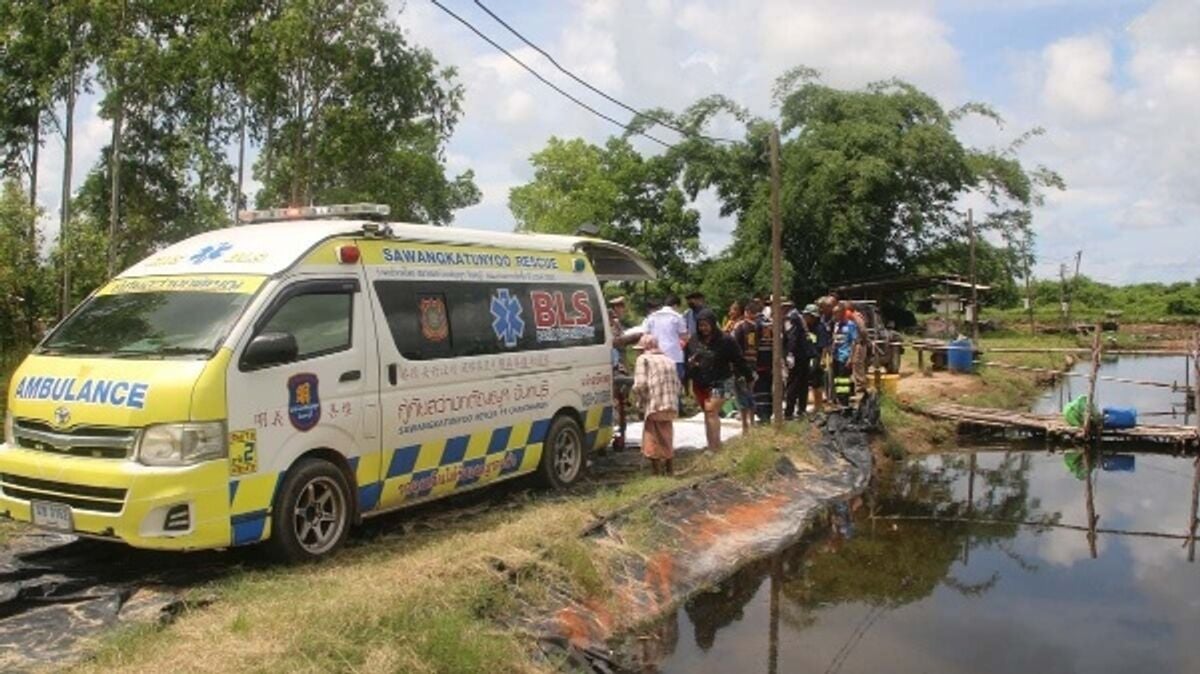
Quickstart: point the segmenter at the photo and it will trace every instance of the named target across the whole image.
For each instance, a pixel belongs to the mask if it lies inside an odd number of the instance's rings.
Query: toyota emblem
[[[64,427],[68,425],[71,418],[70,411],[65,407],[57,407],[54,412],[54,416],[55,424],[59,427]]]

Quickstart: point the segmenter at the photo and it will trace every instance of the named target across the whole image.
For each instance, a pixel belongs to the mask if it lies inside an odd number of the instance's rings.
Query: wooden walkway
[[[1083,429],[1066,424],[1061,416],[967,406],[950,403],[938,403],[913,410],[933,418],[953,421],[964,427],[999,429],[1032,436],[1044,437],[1053,441],[1069,443],[1082,442],[1084,438]],[[1200,445],[1200,433],[1196,428],[1174,425],[1141,425],[1130,429],[1113,430],[1107,429],[1102,432],[1101,439],[1107,442],[1134,442],[1176,445],[1182,448],[1192,449]]]

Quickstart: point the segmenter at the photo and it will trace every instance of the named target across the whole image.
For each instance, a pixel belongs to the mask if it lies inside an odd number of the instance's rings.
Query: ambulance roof
[[[600,280],[648,280],[656,277],[653,267],[633,249],[609,241],[573,236],[511,233],[465,228],[396,223],[386,224],[344,219],[322,220],[313,219],[252,224],[205,232],[170,246],[150,256],[121,273],[119,277],[133,277],[186,274],[252,274],[273,275],[285,271],[321,242],[334,237],[363,234],[365,225],[389,229],[391,234],[380,237],[386,240],[555,252],[578,252],[588,255]]]

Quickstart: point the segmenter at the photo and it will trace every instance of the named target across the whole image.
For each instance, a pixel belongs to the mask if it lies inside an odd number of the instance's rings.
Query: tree
[[[564,140],[552,137],[544,148],[531,157],[534,173],[533,181],[510,190],[509,206],[516,220],[518,230],[548,233],[575,234],[583,224],[596,226],[599,236],[636,248],[661,272],[664,286],[683,287],[695,279],[694,271],[701,254],[698,212],[692,208],[679,182],[681,167],[671,156],[646,157],[638,153],[626,138],[610,138],[602,148],[580,139]]]
[[[1061,186],[1061,178],[1046,169],[1026,170],[1013,155],[1027,134],[1005,150],[978,150],[965,147],[955,134],[954,122],[966,114],[983,114],[998,119],[988,107],[973,103],[947,113],[935,99],[907,83],[892,79],[855,90],[842,90],[820,84],[815,70],[799,68],[778,79],[775,92],[784,140],[782,149],[784,254],[791,267],[791,294],[802,298],[813,297],[841,281],[914,270],[923,256],[943,241],[965,237],[964,214],[957,208],[961,198],[974,190],[984,194],[997,210],[980,219],[980,231],[1012,231],[1028,227],[1028,218],[1017,217],[1039,202],[1041,188]],[[686,165],[683,182],[692,197],[710,187],[717,192],[724,214],[738,217],[733,246],[720,258],[710,278],[739,288],[763,288],[768,260],[767,161],[765,153],[768,122],[751,118],[746,111],[719,96],[699,101],[677,119],[698,131],[717,113],[730,112],[747,123],[744,141],[721,146],[693,136],[672,150]]]
[[[48,288],[41,283],[43,277],[37,254],[36,241],[30,241],[28,234],[38,215],[29,205],[26,193],[14,177],[0,183],[0,259],[6,262],[0,266],[0,352],[5,352],[10,346],[19,351],[30,346],[37,336],[37,321],[41,304]]]
[[[330,0],[297,0],[278,7],[273,18],[257,29],[252,61],[256,76],[250,94],[258,125],[264,128],[264,146],[254,172],[264,186],[257,199],[263,205],[348,201],[378,201],[391,205],[394,217],[442,225],[450,220],[453,210],[477,203],[480,196],[469,171],[450,180],[442,163],[442,149],[459,117],[462,93],[452,69],[439,68],[429,51],[407,45],[400,30],[385,18],[385,7],[379,0],[337,2]]]

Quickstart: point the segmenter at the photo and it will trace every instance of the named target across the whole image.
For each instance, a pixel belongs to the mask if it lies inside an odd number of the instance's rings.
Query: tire
[[[577,483],[586,472],[587,453],[584,443],[584,435],[578,423],[568,415],[559,415],[552,421],[543,443],[543,450],[539,468],[540,481],[547,486],[557,489],[564,489]]]
[[[347,535],[353,516],[349,485],[345,476],[339,468],[328,461],[311,458],[301,460],[286,474],[273,507],[271,535],[266,544],[272,556],[281,561],[291,563],[310,562],[329,556],[341,546]]]

